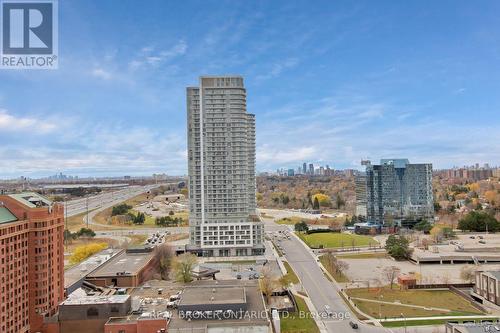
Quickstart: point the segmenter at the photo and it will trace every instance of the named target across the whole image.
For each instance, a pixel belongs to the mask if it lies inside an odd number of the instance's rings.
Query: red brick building
[[[54,204],[46,198],[35,193],[0,195],[0,277],[1,285],[0,302],[0,332],[7,333],[22,333],[27,332],[34,333],[42,330],[44,318],[54,315],[57,311],[58,304],[64,299],[64,253],[63,244],[64,222],[64,209],[62,205]]]

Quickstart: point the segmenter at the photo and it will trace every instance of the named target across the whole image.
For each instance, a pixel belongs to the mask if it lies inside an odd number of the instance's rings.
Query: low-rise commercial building
[[[92,332],[99,333],[104,332],[104,326],[110,317],[118,317],[125,316],[131,311],[131,299],[130,295],[86,296],[74,296],[69,298],[60,304],[58,314],[51,319],[49,333],[87,333]]]
[[[106,323],[104,327],[104,333],[166,333],[168,324],[166,319],[162,318],[146,318],[126,316],[127,317],[114,317],[109,319]]]
[[[233,333],[242,332],[266,333],[272,331],[262,295],[259,288],[258,281],[252,280],[226,280],[222,281],[200,280],[192,283],[182,291],[178,305],[178,313],[174,313],[168,327],[168,333],[180,333],[188,330],[201,333],[218,332]]]
[[[109,286],[120,287],[135,287],[150,279],[156,271],[156,267],[157,261],[152,250],[148,248],[142,249],[134,249],[124,250],[115,256],[86,276],[85,280],[101,287]]]

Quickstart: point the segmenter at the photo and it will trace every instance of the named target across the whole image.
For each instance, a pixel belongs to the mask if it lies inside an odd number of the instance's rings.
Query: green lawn
[[[319,248],[322,246],[325,248],[338,248],[361,247],[374,246],[380,244],[370,236],[342,233],[312,233],[314,234],[296,233],[309,247],[314,248]]]
[[[367,301],[353,300],[358,308],[363,312],[375,318],[394,318],[399,317],[403,313],[405,317],[421,317],[440,316],[453,315],[448,312],[444,311],[437,311],[427,310],[420,308],[415,308],[404,306],[388,304],[381,304]]]
[[[378,292],[366,288],[350,289],[346,291],[349,296],[376,300],[380,300],[380,296],[383,296],[383,301],[390,302],[398,301],[402,304],[415,305],[447,309],[451,311],[442,315],[473,315],[482,314],[482,312],[475,308],[465,299],[447,290],[402,290],[396,289],[390,290],[387,286]],[[372,302],[368,302],[367,306],[373,307],[378,316],[378,304]],[[388,317],[392,314],[392,305],[387,305]],[[415,309],[416,312],[427,311],[423,309]],[[355,303],[362,302],[355,300]],[[434,314],[437,315],[441,314],[441,312]],[[424,316],[423,312],[420,316]],[[402,309],[403,307],[397,306]]]
[[[349,282],[349,280],[347,276],[341,273],[340,274],[331,269],[330,268],[326,261],[326,259],[324,256],[320,256],[319,259],[321,263],[328,271],[333,277],[337,282]]]
[[[290,313],[286,315],[281,315],[281,333],[318,333],[320,332],[314,320],[311,315],[306,303],[301,297],[295,296],[298,308],[298,313]],[[299,317],[299,313],[304,314]]]
[[[295,273],[291,267],[288,262],[283,262],[284,265],[287,271],[287,275],[286,275],[291,283],[296,284],[300,282],[298,278]]]
[[[408,320],[405,322],[404,320],[398,321],[382,322],[383,327],[395,327],[414,326],[439,325],[446,324],[448,321],[452,321],[460,323],[471,321],[474,321],[478,323],[482,320],[488,320],[495,321],[500,318],[487,319],[481,318],[471,318],[465,319],[454,319],[453,320],[447,319],[437,319],[415,320]]]

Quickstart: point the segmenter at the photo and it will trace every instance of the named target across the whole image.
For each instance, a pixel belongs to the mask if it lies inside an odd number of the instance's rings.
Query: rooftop
[[[195,296],[194,292],[205,289],[208,293],[212,293],[212,288],[230,288],[225,291],[235,288],[245,289],[246,299],[246,308],[247,314],[253,314],[256,316],[246,315],[239,319],[226,319],[222,321],[215,319],[203,319],[190,321],[180,318],[175,310],[169,326],[169,332],[176,333],[180,333],[190,329],[193,332],[205,332],[210,331],[212,332],[231,333],[236,331],[239,332],[241,326],[247,326],[251,332],[257,333],[261,330],[255,331],[250,328],[255,327],[267,326],[268,322],[267,314],[265,310],[263,298],[259,288],[258,281],[254,280],[200,280],[198,281],[193,281],[189,286],[185,288],[181,296],[183,298],[189,293],[188,288]],[[204,295],[198,296],[198,304],[203,303],[203,299],[209,296],[205,293]],[[233,296],[229,295],[228,298],[234,302],[240,295]],[[223,290],[218,290],[219,297],[222,297]]]
[[[151,260],[153,256],[153,252],[141,253],[131,253],[124,251],[119,254],[115,256],[103,265],[88,275],[88,277],[105,277],[121,275],[134,275],[138,274],[141,269]]]
[[[500,271],[485,271],[482,273],[488,274],[492,276],[498,280],[500,280]]]
[[[381,159],[380,162],[381,165],[394,165],[395,168],[406,168],[406,165],[410,163],[408,159]]]
[[[7,195],[10,197],[14,199],[24,205],[30,208],[34,208],[53,205],[51,201],[45,197],[37,193],[33,192],[23,192],[25,193],[13,194]]]
[[[61,303],[61,305],[73,305],[94,304],[113,304],[124,303],[130,299],[130,295],[109,295],[107,296],[78,296],[70,297]]]
[[[12,222],[17,221],[17,219],[15,215],[14,215],[5,207],[0,206],[0,224]]]
[[[64,278],[64,287],[69,288],[81,281],[83,278],[117,254],[123,250],[117,249],[106,249],[90,257],[77,265],[72,267],[65,271]],[[68,291],[71,292],[72,290]]]
[[[246,303],[246,296],[245,287],[239,286],[221,286],[216,285],[212,286],[191,286],[184,288],[179,305],[214,304],[237,304]]]

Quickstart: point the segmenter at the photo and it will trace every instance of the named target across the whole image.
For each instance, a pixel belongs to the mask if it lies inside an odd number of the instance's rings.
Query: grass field
[[[299,312],[297,313],[289,313],[288,315],[281,315],[281,324],[280,328],[282,333],[318,333],[320,332],[304,300],[300,296],[295,296]],[[304,315],[300,316],[297,314],[301,313]]]
[[[449,319],[426,319],[424,320],[411,320],[403,321],[405,320],[398,321],[382,322],[383,327],[393,327],[414,326],[418,326],[437,325],[441,325],[451,320]],[[499,318],[486,319],[482,318],[469,318],[465,319],[455,319],[451,321],[460,323],[473,321],[479,323],[483,320],[495,321],[499,319]]]
[[[326,259],[324,256],[320,256],[319,259],[321,263],[328,271],[333,277],[337,282],[349,282],[349,280],[347,276],[341,273],[339,274],[333,270],[332,271],[326,261]]]
[[[299,279],[291,267],[288,262],[283,262],[284,265],[287,271],[287,275],[291,283],[296,284],[300,282]]]
[[[335,248],[362,247],[375,246],[379,243],[371,237],[362,235],[349,234],[345,233],[315,233],[311,234],[297,233],[297,234],[309,247],[314,248],[319,248],[322,246],[325,248]]]
[[[377,291],[373,289],[369,291],[367,288],[351,289],[346,291],[349,296],[367,299],[377,300],[381,300],[385,302],[398,302],[403,304],[447,309],[451,311],[428,310],[420,308],[414,308],[406,307],[395,304],[381,304],[382,317],[397,317],[402,313],[409,317],[447,315],[452,316],[484,314],[475,308],[465,299],[447,290],[400,290],[396,289],[390,290],[387,286]],[[353,300],[361,310],[375,317],[379,317],[379,304],[375,303],[358,300]]]
[[[294,225],[302,221],[306,222],[307,224],[314,225],[328,225],[331,223],[341,223],[345,222],[345,218],[338,218],[328,217],[313,219],[303,218],[295,216],[290,216],[292,217],[286,217],[275,221],[275,223],[285,225]],[[264,217],[268,217],[270,216],[266,216]]]
[[[80,214],[72,216],[67,218],[66,222],[67,224],[67,228],[71,231],[76,231],[83,227],[86,227],[86,224],[84,223],[84,219],[86,215],[86,212]],[[92,210],[88,211],[91,212]]]
[[[448,311],[441,311],[427,310],[420,308],[415,308],[397,305],[387,304],[380,304],[366,301],[354,300],[357,307],[363,312],[375,318],[393,318],[400,317],[402,313],[406,317],[423,317],[440,316],[451,315]]]

